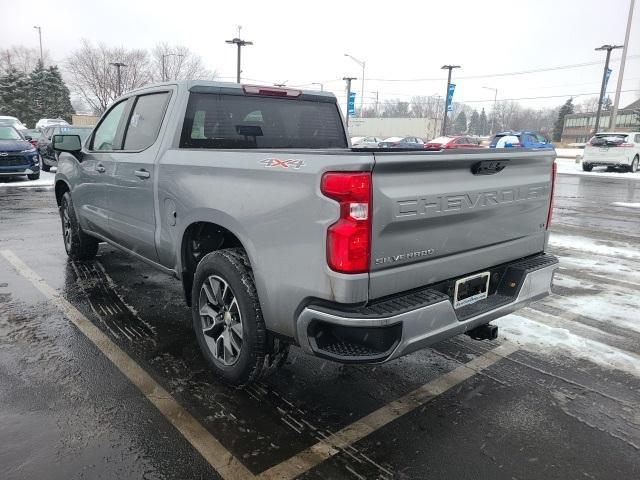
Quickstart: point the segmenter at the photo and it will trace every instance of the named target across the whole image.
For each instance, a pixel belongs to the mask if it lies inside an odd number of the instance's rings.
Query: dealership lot
[[[306,356],[294,348],[284,368],[256,386],[240,391],[221,386],[208,371],[184,319],[189,318],[179,283],[103,244],[96,261],[81,263],[66,260],[52,188],[45,183],[22,189],[19,182],[0,183],[0,426],[0,460],[6,478],[289,478],[640,478],[640,322],[636,314],[640,309],[640,175],[575,175],[566,160],[557,181],[556,207],[549,251],[562,259],[552,296],[498,322],[502,333],[498,342],[477,342],[461,336],[382,366],[345,366]]]

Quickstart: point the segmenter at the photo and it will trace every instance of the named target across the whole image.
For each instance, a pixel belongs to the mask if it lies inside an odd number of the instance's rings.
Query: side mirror
[[[62,152],[66,152],[74,154],[80,152],[82,148],[81,140],[78,135],[53,135],[52,140],[52,148],[57,151]]]
[[[24,139],[25,137],[25,141],[26,140],[30,142],[30,141],[34,139],[31,136],[25,135]]]

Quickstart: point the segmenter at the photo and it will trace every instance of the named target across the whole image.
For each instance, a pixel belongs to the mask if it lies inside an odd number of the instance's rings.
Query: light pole
[[[451,73],[453,69],[458,68],[462,68],[458,65],[443,65],[440,69],[448,69],[448,76],[446,93],[445,98],[445,105],[443,121],[442,130],[442,136],[446,136],[446,131],[448,114],[449,102],[449,90],[451,82]]]
[[[114,63],[110,63],[110,65],[115,66],[117,70],[117,85],[118,83],[117,93],[118,97],[121,96],[122,92],[121,87],[121,69],[122,67],[126,67],[127,65],[121,62],[112,62]]]
[[[311,85],[318,85],[320,87],[320,91],[324,91],[323,88],[323,83],[316,82],[312,82]]]
[[[42,43],[41,26],[34,26],[33,28],[37,30],[38,30],[39,40],[40,60],[43,65],[43,52]]]
[[[624,48],[620,45],[608,45],[608,44],[594,49],[597,51],[606,51],[606,57],[602,81],[599,98],[595,122],[593,133],[594,136],[598,132],[601,112],[603,99],[605,94],[611,51],[615,49]]]
[[[624,45],[620,64],[616,90],[611,116],[610,118],[609,131],[614,131],[616,123],[616,119],[617,115],[622,84],[625,66],[630,33],[635,0],[630,0],[630,5],[625,36]]]
[[[240,39],[241,26],[238,26],[238,37],[233,38],[232,40],[226,40],[226,44],[233,44],[237,45],[237,83],[240,83],[241,79],[241,51],[242,47],[249,45],[253,45],[253,42]]]
[[[346,81],[347,101],[347,108],[345,114],[346,125],[348,129],[349,121],[349,107],[351,92],[351,84],[353,80],[357,80],[357,78],[355,77],[342,77],[344,78],[342,79]]]
[[[359,65],[361,66],[362,70],[361,87],[360,110],[360,115],[362,115],[363,107],[364,92],[365,72],[365,68],[366,62],[364,61],[359,60],[351,55],[346,53],[344,55],[350,58],[354,61]]]
[[[166,54],[162,54],[162,80],[163,82],[167,81],[165,57],[171,56],[184,57],[184,55],[183,54],[173,53],[168,53]]]
[[[498,92],[497,88],[483,86],[482,88],[485,89],[494,91],[494,100],[492,116],[490,132],[490,136],[494,134],[495,119],[496,114],[497,96],[497,92]]]

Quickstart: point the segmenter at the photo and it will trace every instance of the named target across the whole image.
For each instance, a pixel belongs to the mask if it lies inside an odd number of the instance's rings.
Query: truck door
[[[156,172],[155,161],[159,148],[159,132],[170,95],[170,91],[158,91],[140,95],[133,99],[127,118],[126,125],[123,135],[122,151],[118,154],[114,170],[111,176],[109,189],[110,203],[109,229],[114,240],[122,246],[151,260],[157,260],[154,235],[156,223],[154,189],[154,179]]]

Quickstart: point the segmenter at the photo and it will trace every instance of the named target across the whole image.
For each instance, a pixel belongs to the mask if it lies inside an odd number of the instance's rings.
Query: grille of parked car
[[[29,163],[25,157],[21,155],[10,155],[6,156],[0,156],[0,166],[18,166],[25,165]]]

